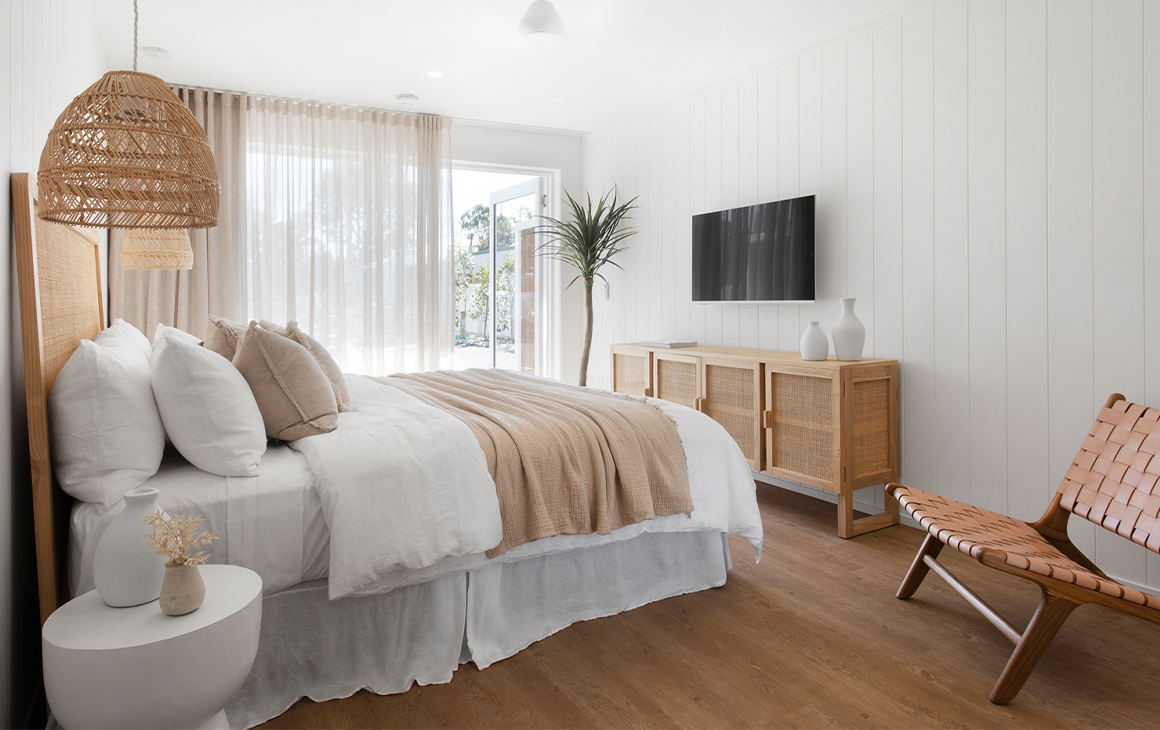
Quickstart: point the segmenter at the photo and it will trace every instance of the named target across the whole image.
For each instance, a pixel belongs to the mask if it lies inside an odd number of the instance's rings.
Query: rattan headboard
[[[11,178],[18,279],[33,502],[34,528],[42,624],[66,596],[67,521],[71,501],[54,482],[51,465],[48,416],[48,395],[59,371],[82,340],[94,338],[104,327],[99,246],[96,231],[42,221],[36,217],[35,177],[28,173],[14,173]]]

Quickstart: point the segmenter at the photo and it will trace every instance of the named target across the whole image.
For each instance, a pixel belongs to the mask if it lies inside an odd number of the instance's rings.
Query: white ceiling
[[[395,96],[407,92],[420,96],[419,106],[407,109],[459,118],[586,131],[624,119],[914,2],[900,0],[553,0],[565,24],[566,42],[547,54],[522,49],[515,31],[529,0],[141,0],[139,46],[159,46],[173,51],[173,59],[161,63],[141,55],[138,69],[158,74],[170,82],[382,108],[400,108]],[[109,68],[132,68],[132,0],[90,0]],[[439,79],[427,76],[433,68],[446,74]]]

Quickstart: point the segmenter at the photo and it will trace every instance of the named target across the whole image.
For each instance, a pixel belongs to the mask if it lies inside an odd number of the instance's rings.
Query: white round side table
[[[42,628],[43,669],[48,705],[63,728],[228,728],[224,708],[250,672],[258,646],[262,607],[262,580],[254,571],[233,565],[202,565],[200,569],[207,589],[204,604],[192,613],[175,617],[164,614],[156,600],[140,606],[116,609],[105,604],[94,590],[75,598],[52,614]]]

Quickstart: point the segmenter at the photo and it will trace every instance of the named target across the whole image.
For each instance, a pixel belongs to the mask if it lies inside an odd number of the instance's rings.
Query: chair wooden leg
[[[1004,705],[1014,699],[1063,624],[1069,615],[1079,604],[1050,594],[1041,588],[1042,596],[1040,604],[1018,643],[990,697],[991,702]]]
[[[942,549],[944,544],[933,535],[928,534],[919,550],[896,595],[900,599],[906,599],[913,595],[929,572],[929,567],[924,561],[924,557],[936,558]]]

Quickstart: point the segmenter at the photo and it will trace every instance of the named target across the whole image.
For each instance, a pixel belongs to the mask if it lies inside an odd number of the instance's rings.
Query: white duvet
[[[390,386],[348,374],[348,386],[359,411],[340,414],[338,428],[331,433],[308,437],[290,444],[305,456],[316,479],[316,487],[330,534],[329,598],[377,594],[490,563],[483,553],[502,540],[498,501],[483,453],[469,428],[457,419]],[[652,400],[675,420],[686,451],[693,515],[671,515],[627,526],[607,535],[566,535],[543,539],[512,549],[496,559],[507,562],[635,537],[646,532],[717,531],[746,537],[759,560],[763,536],[754,482],[739,447],[719,424],[691,409],[661,400]]]
[[[395,571],[425,568],[445,558],[484,552],[502,541],[502,527],[497,496],[484,455],[470,429],[456,418],[401,391],[361,377],[347,377],[352,399],[359,411],[340,413],[338,427],[332,432],[303,438],[290,444],[306,458],[316,478],[315,484],[330,533],[329,598],[380,593],[383,578]]]

